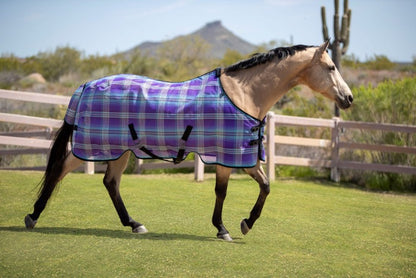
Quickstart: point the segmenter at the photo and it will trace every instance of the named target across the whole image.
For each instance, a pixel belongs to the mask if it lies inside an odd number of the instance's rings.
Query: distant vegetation
[[[216,67],[229,65],[247,57],[234,50],[227,50],[222,59],[208,58],[209,45],[196,37],[189,39],[183,37],[166,43],[159,48],[156,56],[148,56],[138,50],[132,55],[119,54],[111,56],[88,55],[70,46],[58,47],[53,52],[41,52],[34,56],[22,58],[11,55],[1,55],[0,60],[0,88],[65,94],[70,95],[76,87],[86,81],[113,74],[126,73],[149,76],[153,78],[172,81],[185,80],[204,73]],[[362,62],[353,55],[343,57],[342,64],[346,79],[353,91],[355,99],[353,108],[342,114],[342,118],[350,120],[407,124],[416,125],[415,105],[416,93],[416,56],[413,62],[406,65],[399,65],[390,61],[386,56],[378,55]],[[320,96],[311,97],[305,87],[296,87],[276,104],[275,110],[282,114],[314,117],[331,118],[333,114],[333,104]],[[416,190],[416,178],[407,176],[403,179],[398,175],[376,174],[372,177],[352,175],[348,178],[366,187],[377,187],[387,189]],[[65,109],[54,107],[41,108],[33,104],[10,104],[1,105],[2,111],[9,112],[25,111],[25,114],[62,118]],[[410,165],[416,165],[416,161],[406,156],[398,156],[392,157],[381,154],[370,158],[364,152],[361,158],[375,162],[399,162]],[[415,139],[399,135],[383,134],[377,138],[387,144],[396,143],[400,145],[416,146]],[[36,81],[31,82],[23,78],[33,73],[40,73],[47,81],[43,84],[36,84]],[[288,44],[284,42],[277,43],[273,41],[258,48],[254,52],[262,52],[270,48]],[[0,126],[0,131],[10,131],[14,128],[3,123]],[[368,179],[377,180],[376,185],[371,185]],[[330,135],[316,133],[317,137],[327,137]],[[399,81],[393,83],[392,78]],[[287,131],[294,133],[303,131]]]
[[[68,47],[59,47],[53,52],[41,52],[34,56],[23,58],[19,58],[12,55],[4,55],[0,57],[0,88],[6,88],[19,87],[18,81],[25,76],[35,72],[40,74],[49,82],[59,83],[64,86],[69,87],[73,87],[85,81],[111,74],[126,73],[151,76],[155,78],[170,80],[181,80],[186,79],[209,70],[217,65],[220,61],[207,59],[204,54],[207,50],[208,46],[203,41],[195,39],[191,41],[183,39],[179,39],[172,43],[166,43],[158,50],[158,54],[156,58],[144,55],[138,51],[129,59],[122,54],[110,56],[102,56],[94,55],[86,56],[81,52],[74,48]],[[232,61],[235,54],[230,53],[231,58],[224,58],[228,61]]]
[[[357,58],[353,55],[348,55],[350,56],[345,56],[342,61],[343,66],[355,69],[381,70],[392,70],[398,67],[399,66],[395,63],[389,60],[387,56],[383,55],[375,55],[364,62],[360,62],[358,58]],[[416,60],[414,60],[413,63],[413,67],[411,66],[406,68],[402,68],[402,69],[415,71],[416,67]]]
[[[195,37],[190,39],[184,37],[177,39],[173,42],[167,42],[158,49],[158,55],[153,57],[142,53],[138,50],[132,55],[127,56],[122,54],[118,54],[110,56],[88,55],[74,48],[68,46],[58,47],[52,52],[40,52],[36,55],[24,58],[20,58],[13,55],[0,55],[0,88],[19,88],[18,81],[29,74],[40,73],[48,82],[57,83],[65,87],[74,87],[85,81],[112,74],[125,73],[144,75],[166,80],[184,80],[206,72],[215,67],[229,65],[246,57],[235,50],[227,50],[222,59],[208,58],[207,54],[210,47],[206,42]],[[363,63],[353,55],[343,57],[343,67],[358,70],[388,70],[399,69],[416,73],[416,57],[412,63],[405,66],[400,66],[392,62],[385,55],[376,55]],[[261,52],[276,46],[276,42],[272,41],[259,47],[253,52]],[[288,43],[280,40],[279,45],[285,45]]]

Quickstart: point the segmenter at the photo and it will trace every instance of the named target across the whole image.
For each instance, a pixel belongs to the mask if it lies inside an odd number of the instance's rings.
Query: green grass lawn
[[[374,193],[341,187],[321,181],[277,180],[273,185],[261,217],[247,236],[242,236],[239,229],[241,219],[248,216],[258,194],[257,184],[246,175],[232,175],[222,218],[235,241],[229,243],[215,239],[216,229],[210,224],[215,199],[213,175],[207,175],[206,181],[197,184],[188,174],[165,175],[123,176],[121,191],[126,205],[132,217],[146,225],[150,233],[143,235],[132,234],[130,229],[122,226],[102,183],[102,175],[70,174],[63,182],[33,231],[26,231],[22,218],[31,211],[36,193],[35,186],[41,178],[41,173],[0,171],[0,277],[199,277],[326,277],[330,276],[353,277],[416,277],[416,196]]]

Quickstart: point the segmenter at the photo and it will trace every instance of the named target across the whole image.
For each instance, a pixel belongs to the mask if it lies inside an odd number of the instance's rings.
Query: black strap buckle
[[[252,133],[259,131],[260,127],[261,126],[254,126],[256,127],[252,127],[251,130]]]
[[[249,143],[250,146],[253,146],[261,144],[264,139],[264,136],[261,136],[259,139],[251,140]]]
[[[259,125],[252,127],[250,130],[252,133],[257,132],[262,128],[266,125],[265,124],[264,120],[260,122]]]

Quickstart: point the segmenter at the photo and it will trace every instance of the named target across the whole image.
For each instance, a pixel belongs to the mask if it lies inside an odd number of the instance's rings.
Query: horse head
[[[327,52],[329,41],[316,48],[311,48],[314,52],[312,60],[303,71],[301,74],[301,78],[302,82],[313,90],[336,102],[337,106],[342,109],[346,109],[350,107],[353,101],[353,96],[349,87],[344,80]]]

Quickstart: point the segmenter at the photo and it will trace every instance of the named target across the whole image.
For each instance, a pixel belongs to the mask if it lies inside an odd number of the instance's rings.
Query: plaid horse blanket
[[[220,70],[217,69],[198,77],[184,82],[172,83],[135,75],[115,75],[88,82],[77,89],[72,97],[64,120],[73,126],[72,151],[75,156],[83,160],[98,161],[118,159],[125,151],[131,150],[139,158],[150,158],[171,159],[178,164],[191,152],[197,153],[205,164],[218,164],[230,167],[254,167],[259,159],[264,161],[265,155],[263,145],[264,121],[252,117],[234,105],[222,88],[219,77]]]

